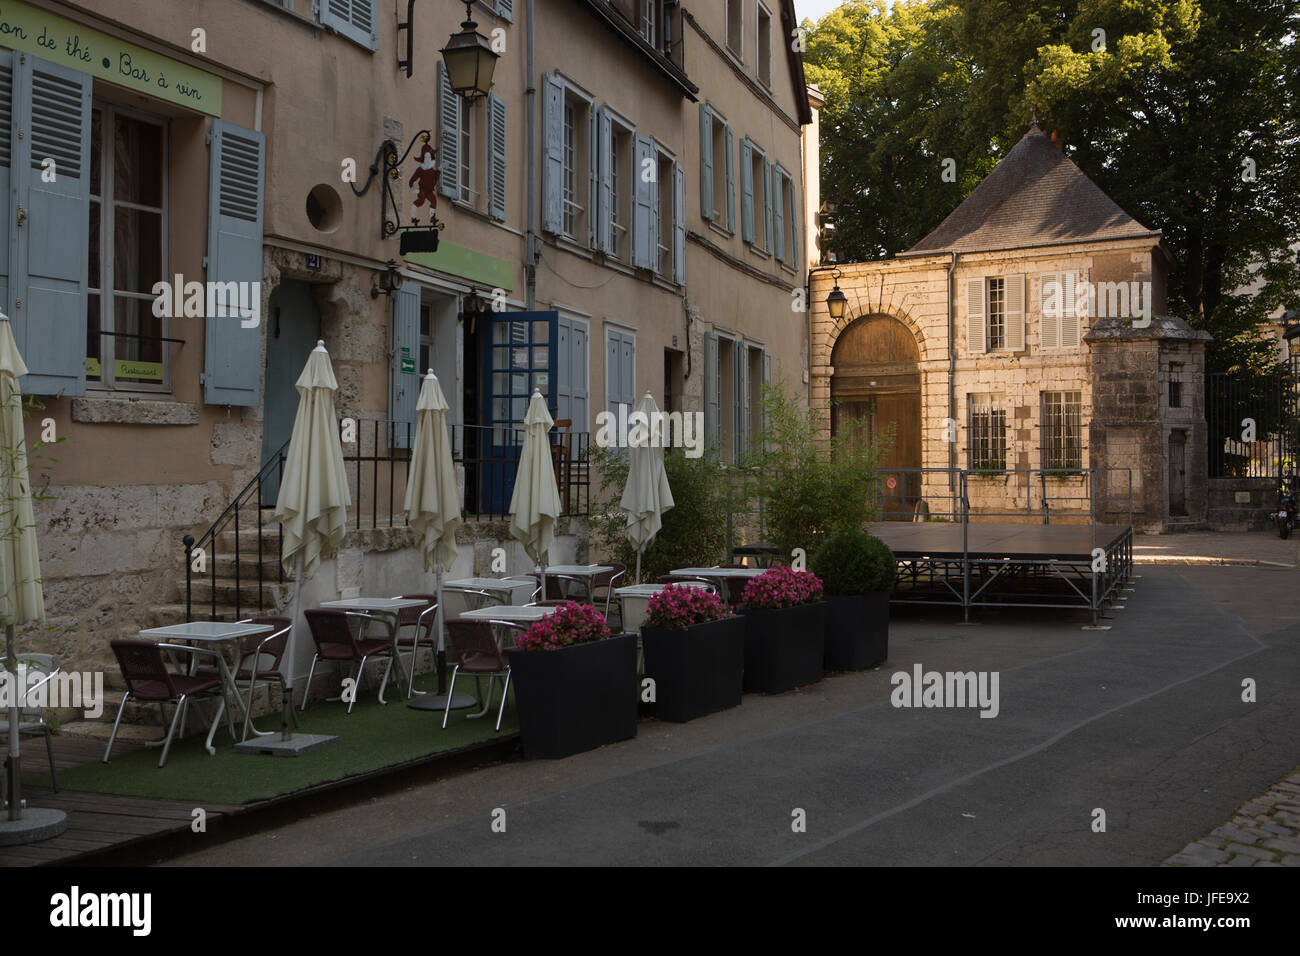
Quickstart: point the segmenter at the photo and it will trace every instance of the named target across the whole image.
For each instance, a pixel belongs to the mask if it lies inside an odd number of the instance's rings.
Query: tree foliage
[[[886,257],[907,249],[941,222],[1023,134],[1035,112],[1042,128],[1059,133],[1072,160],[1135,219],[1162,232],[1176,262],[1169,279],[1169,311],[1214,334],[1208,357],[1210,369],[1266,368],[1273,358],[1256,330],[1278,306],[1300,304],[1300,274],[1295,245],[1300,230],[1300,0],[911,0],[888,7],[880,0],[851,0],[808,31],[807,76],[824,90],[822,196],[838,207],[833,248],[841,261]],[[955,160],[956,182],[943,181],[946,158]]]

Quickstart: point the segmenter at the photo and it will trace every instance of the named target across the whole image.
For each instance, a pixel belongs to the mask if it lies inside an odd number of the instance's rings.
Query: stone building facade
[[[899,471],[885,487],[883,504],[892,517],[958,512],[959,469],[968,470],[967,493],[971,511],[1040,521],[1043,511],[1089,514],[1088,469],[1114,469],[1096,476],[1092,505],[1105,520],[1127,522],[1130,474],[1135,523],[1146,526],[1203,520],[1205,509],[1205,428],[1201,386],[1205,335],[1163,314],[1170,257],[1158,234],[1127,216],[1070,162],[1052,139],[1034,127],[940,227],[908,251],[891,259],[819,268],[810,283],[813,404],[832,403],[830,430],[862,424],[873,437],[893,434],[885,469],[936,469],[920,473]],[[843,320],[832,320],[825,299],[836,284],[850,300]]]
[[[13,169],[0,164],[29,218],[6,228],[0,298],[32,373],[23,386],[46,405],[28,424],[33,445],[50,417],[64,442],[33,460],[33,483],[49,489],[36,514],[51,630],[32,629],[27,645],[58,654],[67,667],[115,669],[107,642],[183,613],[184,534],[201,535],[287,441],[297,400],[292,385],[318,338],[328,347],[340,385],[337,411],[363,423],[353,454],[400,457],[423,369],[434,368],[449,399],[458,452],[521,420],[528,394],[540,387],[581,448],[598,415],[652,392],[661,407],[704,414],[710,442],[740,449],[753,431],[752,400],[764,378],[784,380],[806,395],[807,327],[790,319],[791,292],[806,281],[802,128],[812,119],[801,62],[787,40],[795,26],[792,0],[740,0],[687,7],[669,0],[474,0],[473,17],[499,53],[491,96],[468,102],[452,93],[438,52],[465,19],[462,3],[415,4],[412,24],[404,0],[93,0],[16,0],[0,10],[0,88]],[[422,129],[438,152],[438,251],[400,254],[397,237],[385,237],[382,182],[365,182],[384,142],[419,155]],[[252,285],[259,320],[210,313],[156,315],[154,282],[178,280]],[[402,530],[367,535],[356,529],[345,560],[320,572],[329,589],[428,588],[385,573],[367,578],[370,556],[406,549]],[[485,571],[491,533],[467,529],[458,571]],[[526,369],[488,365],[497,351],[514,363],[519,331],[534,335]],[[411,158],[396,181],[397,222],[409,224]],[[468,509],[488,514],[506,504],[470,481]],[[560,558],[586,556],[585,529],[575,521]],[[57,161],[57,186],[44,187],[37,144]],[[352,491],[369,504],[386,481],[361,475]],[[58,105],[58,130],[42,129],[41,96]],[[379,497],[380,522],[402,507],[400,469],[395,498]],[[234,589],[233,567],[221,566],[216,586],[224,604]],[[195,602],[212,596],[200,580]]]

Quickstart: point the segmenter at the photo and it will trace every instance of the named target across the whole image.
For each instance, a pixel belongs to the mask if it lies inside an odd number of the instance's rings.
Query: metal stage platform
[[[1123,584],[1133,579],[1133,542],[1130,477],[1122,474],[1124,505],[1103,511],[1099,487],[1108,477],[1103,469],[1025,473],[1019,488],[1027,506],[976,512],[968,504],[969,473],[958,469],[916,469],[918,473],[952,479],[956,503],[944,518],[929,514],[909,521],[887,520],[875,523],[870,530],[893,550],[898,563],[898,577],[891,603],[959,606],[968,622],[973,608],[1030,607],[1089,611],[1093,625]],[[1098,513],[1116,513],[1130,517],[1125,524],[1097,522]],[[897,487],[910,469],[887,469],[881,475],[896,477],[891,487]],[[1049,482],[1059,483],[1072,478],[1074,486],[1053,491]],[[881,516],[899,518],[904,515],[882,506]],[[1065,504],[1075,509],[1073,514],[1062,512]]]

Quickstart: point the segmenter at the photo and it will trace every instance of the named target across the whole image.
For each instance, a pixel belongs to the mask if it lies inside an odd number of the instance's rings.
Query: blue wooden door
[[[480,472],[480,512],[503,515],[509,507],[524,432],[523,420],[534,389],[541,390],[553,418],[557,416],[558,354],[558,311],[536,312],[490,312],[487,318],[486,343],[482,350],[483,367],[482,386],[483,404],[480,433],[480,452],[483,462]]]

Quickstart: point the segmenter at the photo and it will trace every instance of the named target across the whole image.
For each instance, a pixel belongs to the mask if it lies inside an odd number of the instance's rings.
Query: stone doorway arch
[[[909,520],[921,496],[921,477],[919,473],[889,475],[888,469],[921,468],[921,384],[919,368],[920,349],[913,333],[905,324],[892,316],[877,314],[857,318],[842,331],[834,345],[831,359],[832,435],[849,428],[859,428],[867,441],[893,434],[891,445],[882,462],[883,517],[896,520]]]

